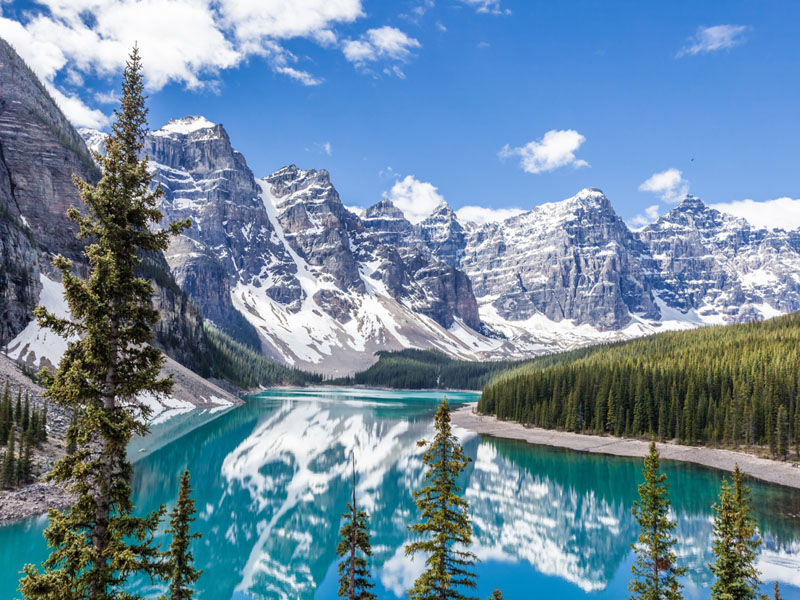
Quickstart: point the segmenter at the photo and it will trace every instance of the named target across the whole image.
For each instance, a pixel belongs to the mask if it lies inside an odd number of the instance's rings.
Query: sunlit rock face
[[[602,330],[619,329],[628,324],[633,313],[649,319],[657,319],[660,315],[645,279],[639,258],[640,246],[625,224],[616,214],[607,198],[599,190],[585,189],[572,198],[560,202],[544,204],[501,223],[491,223],[472,231],[467,238],[461,266],[471,278],[477,298],[489,300],[499,316],[510,321],[526,320],[538,313],[553,321],[569,320],[577,324],[590,324]]]
[[[464,273],[435,259],[424,244],[407,239],[412,227],[387,200],[369,210],[363,221],[343,205],[327,171],[288,166],[256,181],[243,156],[232,147],[225,128],[199,116],[174,120],[149,135],[145,146],[155,178],[165,192],[159,206],[169,221],[190,218],[192,226],[165,254],[181,288],[200,306],[205,317],[237,339],[259,349],[277,361],[319,372],[350,373],[375,361],[375,351],[408,347],[432,347],[465,357],[474,356],[480,345],[493,345],[484,339],[470,282]],[[86,139],[97,146],[97,135],[86,132]]]
[[[707,321],[723,324],[750,321],[800,309],[800,256],[795,241],[797,233],[754,228],[746,221],[709,208],[698,198],[688,195],[680,205],[637,234],[649,249],[649,278],[655,292],[664,304],[684,312],[695,311]]]

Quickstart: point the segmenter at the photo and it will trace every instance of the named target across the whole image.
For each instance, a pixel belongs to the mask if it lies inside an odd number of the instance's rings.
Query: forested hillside
[[[281,365],[269,359],[248,347],[236,341],[225,333],[206,323],[203,328],[210,348],[209,353],[212,362],[204,369],[204,375],[222,379],[243,388],[267,387],[277,385],[303,385],[323,382],[321,376]]]
[[[458,389],[479,390],[494,376],[500,372],[521,365],[523,361],[489,361],[483,362],[455,360],[440,352],[427,350],[408,349],[395,352],[378,352],[379,360],[369,368],[350,377],[330,381],[331,384],[344,385],[359,385],[385,387],[400,389]]]
[[[800,440],[800,412],[797,398],[800,387],[800,312],[764,322],[666,333],[630,342],[596,347],[537,359],[499,376],[484,388],[478,411],[535,426],[581,432],[678,440],[682,443],[749,447],[765,446],[773,456],[785,457]]]

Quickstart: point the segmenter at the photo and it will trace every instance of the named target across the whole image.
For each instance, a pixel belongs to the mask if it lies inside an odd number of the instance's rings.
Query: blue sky
[[[104,127],[125,55],[133,40],[139,40],[149,81],[151,127],[157,128],[171,118],[199,113],[223,125],[258,177],[288,164],[328,169],[345,205],[368,206],[388,194],[417,220],[442,197],[455,208],[522,209],[568,197],[584,187],[601,187],[625,221],[641,223],[669,210],[685,190],[761,224],[800,227],[800,172],[798,168],[800,57],[796,25],[800,20],[799,2],[634,2],[486,0],[116,0],[51,0],[1,3],[0,35],[9,40],[48,84],[75,124]],[[462,214],[484,219],[507,213],[472,210]]]

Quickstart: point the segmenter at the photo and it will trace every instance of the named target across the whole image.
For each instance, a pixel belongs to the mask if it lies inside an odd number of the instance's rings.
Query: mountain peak
[[[186,135],[200,130],[213,128],[217,125],[202,116],[188,116],[178,119],[172,119],[157,131],[153,132],[154,135],[169,135],[171,134]]]
[[[690,194],[687,194],[681,202],[678,207],[678,209],[683,210],[702,210],[706,208],[706,206],[701,199],[697,197]]]
[[[364,215],[364,219],[380,219],[378,218],[400,219],[405,220],[405,215],[390,199],[386,198],[367,208]]]

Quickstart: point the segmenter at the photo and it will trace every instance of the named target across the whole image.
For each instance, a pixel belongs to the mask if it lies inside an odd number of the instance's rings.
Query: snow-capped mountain
[[[343,206],[326,170],[303,170],[291,165],[257,181],[240,153],[233,149],[225,129],[198,116],[172,121],[149,136],[144,147],[156,176],[165,192],[160,207],[168,221],[190,217],[193,225],[165,254],[179,284],[202,310],[206,318],[241,340],[285,363],[323,372],[350,372],[371,362],[375,351],[408,347],[436,348],[458,356],[473,358],[477,349],[490,349],[498,343],[482,335],[476,302],[466,274],[434,258],[424,243],[409,244],[411,225],[391,204],[370,208],[363,220]]]
[[[760,319],[800,309],[800,232],[767,231],[711,209],[692,196],[655,223],[637,232],[628,228],[599,189],[585,189],[567,200],[545,204],[502,222],[479,225],[461,221],[445,202],[415,226],[386,198],[357,215],[345,207],[327,171],[288,166],[258,180],[232,145],[224,128],[201,117],[188,117],[170,122],[150,135],[145,146],[156,176],[165,191],[161,207],[168,220],[190,217],[194,226],[165,253],[178,283],[211,321],[244,342],[287,364],[327,373],[353,372],[373,362],[375,351],[411,347],[439,349],[454,356],[471,359],[521,357],[603,341],[619,340],[664,330]],[[93,132],[82,132],[88,143],[102,150],[102,139]]]

